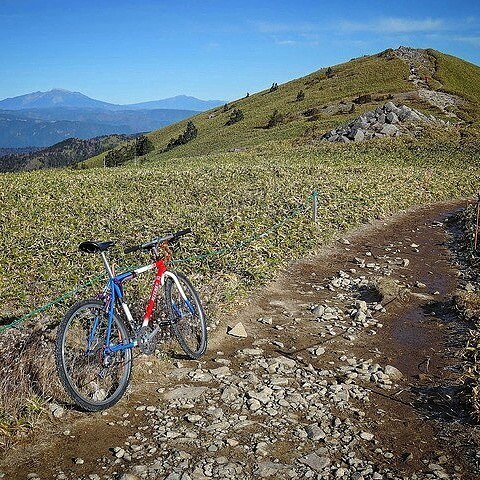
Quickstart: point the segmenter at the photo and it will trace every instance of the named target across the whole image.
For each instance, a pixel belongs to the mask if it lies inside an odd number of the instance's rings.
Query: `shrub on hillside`
[[[269,90],[270,93],[275,91],[278,90],[278,83],[274,82],[273,84],[272,82],[272,85]]]
[[[243,120],[244,116],[242,110],[236,108],[230,113],[229,118],[225,125],[228,126]]]
[[[328,67],[325,73],[325,74],[327,78],[331,78],[333,77],[335,73],[333,69],[331,68],[333,67]]]
[[[370,94],[363,94],[365,95],[361,95],[354,99],[353,102],[360,105],[363,104],[370,103],[372,100],[372,95]]]
[[[283,115],[279,113],[279,112],[276,108],[268,119],[267,128],[272,128],[274,127],[283,121]]]
[[[176,138],[172,138],[167,145],[163,151],[168,151],[176,147],[187,143],[197,137],[198,131],[197,127],[193,123],[192,121],[189,121],[186,126],[186,130]]]
[[[303,90],[301,90],[297,93],[296,100],[298,102],[300,102],[304,100],[305,98],[305,94]]]
[[[154,150],[154,145],[152,141],[147,137],[143,135],[137,139],[135,143],[136,155],[138,156],[142,156],[147,154]]]
[[[109,151],[106,155],[104,159],[104,167],[114,167],[119,166],[135,158],[135,150],[133,145],[125,145],[125,146]]]
[[[121,165],[130,160],[132,160],[136,157],[141,157],[149,153],[154,150],[154,146],[150,139],[144,135],[142,135],[136,139],[134,143],[128,144],[116,149],[110,151],[105,155],[104,164],[107,167],[113,167]]]

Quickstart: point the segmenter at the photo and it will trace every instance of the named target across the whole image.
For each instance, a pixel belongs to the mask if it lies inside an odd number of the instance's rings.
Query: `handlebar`
[[[144,244],[133,246],[129,246],[124,249],[124,253],[129,254],[127,253],[132,253],[139,250],[147,250],[165,242],[169,242],[174,241],[183,236],[192,233],[192,230],[189,228],[187,228],[172,234],[168,234],[163,237],[158,237]]]

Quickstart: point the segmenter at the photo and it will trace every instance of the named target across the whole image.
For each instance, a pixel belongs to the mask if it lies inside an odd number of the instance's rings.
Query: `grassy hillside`
[[[478,122],[480,118],[480,67],[453,56],[449,55],[433,50],[428,51],[436,60],[436,72],[435,77],[441,84],[441,90],[458,95],[463,98],[468,102],[465,108],[469,115],[469,120]]]
[[[198,137],[193,141],[167,152],[162,151],[171,138],[178,137],[185,129],[186,121],[181,122],[153,132],[149,136],[157,148],[144,161],[157,161],[173,158],[245,149],[271,140],[300,139],[309,138],[352,119],[362,113],[384,103],[390,98],[441,118],[445,118],[443,112],[420,99],[412,82],[408,81],[409,73],[409,64],[395,56],[390,49],[377,55],[363,57],[332,67],[331,75],[324,69],[281,85],[274,91],[266,90],[228,104],[228,112],[221,107],[190,118],[198,129]],[[432,64],[438,68],[433,87],[460,95],[467,100],[467,105],[458,112],[468,120],[480,120],[480,111],[476,111],[476,103],[480,98],[480,68],[463,60],[428,49]],[[225,125],[234,108],[242,109],[244,120],[229,126]],[[273,128],[265,128],[274,110],[278,111],[284,118],[283,122]],[[365,104],[351,104],[355,98],[369,93],[373,99]],[[89,167],[102,165],[103,154],[86,162]],[[297,95],[302,90],[305,95],[303,100],[297,102]]]
[[[328,78],[324,69],[279,86],[278,90],[270,93],[268,89],[231,103],[228,111],[224,112],[222,107],[191,117],[200,132],[195,141],[175,149],[167,153],[159,153],[172,137],[177,137],[185,128],[186,120],[148,134],[158,149],[148,158],[153,160],[192,155],[201,155],[257,145],[272,140],[294,139],[315,130],[320,131],[341,123],[347,118],[353,117],[367,108],[358,107],[356,112],[347,116],[339,111],[345,107],[339,103],[345,100],[352,100],[360,95],[375,92],[380,95],[411,90],[412,86],[408,81],[408,66],[397,58],[389,60],[381,56],[371,56],[357,59],[333,67],[333,76]],[[265,129],[268,119],[276,108],[286,118],[285,122],[272,129]],[[244,112],[244,120],[231,126],[225,126],[231,112],[236,107]],[[89,160],[88,165],[100,165],[102,156]],[[305,99],[300,102],[295,101],[299,90],[304,90]],[[333,114],[322,108],[330,105],[337,114]]]

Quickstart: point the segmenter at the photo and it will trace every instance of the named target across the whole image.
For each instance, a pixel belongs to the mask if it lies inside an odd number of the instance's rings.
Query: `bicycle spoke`
[[[63,336],[62,355],[62,360],[68,388],[72,388],[74,395],[79,397],[88,404],[105,402],[115,395],[119,388],[128,376],[131,365],[127,363],[127,359],[132,357],[130,351],[122,350],[106,354],[105,347],[108,325],[108,318],[102,306],[93,304],[80,309],[70,317]],[[123,336],[115,320],[111,329],[111,345],[122,344]]]

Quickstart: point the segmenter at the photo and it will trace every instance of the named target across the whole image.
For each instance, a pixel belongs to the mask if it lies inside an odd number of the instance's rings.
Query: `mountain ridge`
[[[136,110],[141,109],[145,110],[169,108],[171,109],[203,111],[224,104],[225,100],[203,100],[192,96],[180,95],[163,99],[137,103],[127,104],[116,104],[91,98],[81,92],[71,91],[60,88],[54,88],[48,91],[39,91],[25,94],[0,100],[0,110],[19,110],[36,108],[43,109],[63,107],[84,108],[92,108],[110,110]]]

